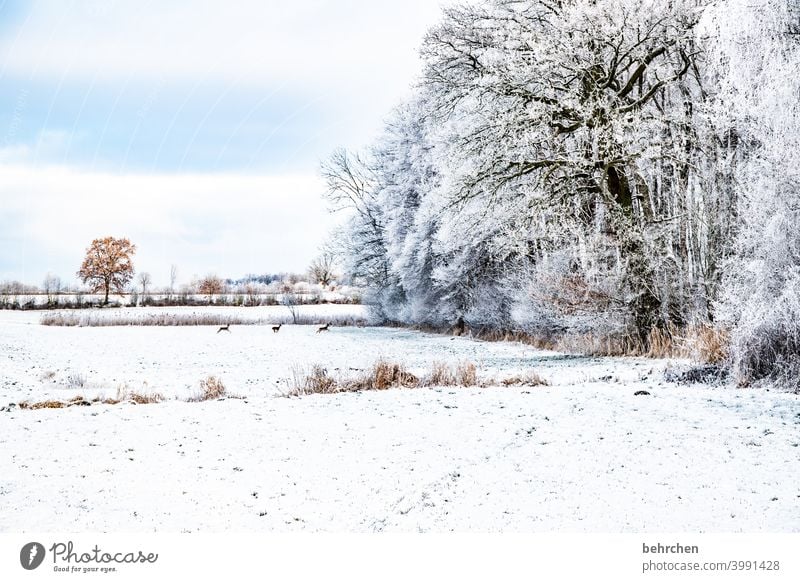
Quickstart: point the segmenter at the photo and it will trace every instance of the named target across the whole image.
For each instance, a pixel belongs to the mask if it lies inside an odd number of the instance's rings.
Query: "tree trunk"
[[[646,250],[639,234],[631,229],[631,231],[620,233],[623,238],[621,248],[622,255],[626,258],[626,279],[633,296],[630,306],[634,326],[637,337],[643,350],[649,349],[650,332],[656,328],[664,328],[664,323],[661,314],[661,301],[655,291],[655,273],[646,254]]]

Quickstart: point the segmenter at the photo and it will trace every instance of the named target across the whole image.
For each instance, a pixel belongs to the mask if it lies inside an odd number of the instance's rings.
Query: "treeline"
[[[206,305],[231,306],[310,305],[328,303],[357,304],[361,302],[361,289],[340,284],[334,278],[327,284],[316,282],[301,274],[283,273],[276,275],[249,275],[239,280],[225,279],[210,275],[186,284],[157,288],[142,283],[132,284],[122,293],[113,293],[108,306],[202,306]],[[80,285],[63,285],[57,277],[48,276],[41,287],[29,285],[14,281],[0,283],[0,309],[23,310],[65,308],[78,309],[98,307],[105,303],[103,293],[93,293]]]
[[[627,345],[633,353],[647,353],[653,344],[698,326],[730,339],[727,361],[742,384],[768,377],[797,385],[800,374],[800,229],[798,80],[800,19],[795,3],[784,0],[494,0],[445,9],[441,22],[429,31],[420,50],[425,66],[412,97],[393,112],[381,137],[363,154],[336,151],[321,168],[334,207],[351,209],[352,217],[339,239],[349,275],[367,285],[374,316],[386,322],[516,332],[553,340],[580,337],[604,338],[591,346]]]

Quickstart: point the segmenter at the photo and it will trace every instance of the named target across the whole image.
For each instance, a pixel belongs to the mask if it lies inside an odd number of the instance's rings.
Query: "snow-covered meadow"
[[[48,410],[8,409],[0,413],[0,531],[392,531],[703,531],[800,531],[800,406],[797,395],[727,386],[679,385],[664,381],[664,369],[686,363],[644,359],[577,358],[512,343],[490,343],[397,329],[342,327],[317,335],[315,326],[284,326],[277,335],[267,325],[233,326],[230,333],[216,333],[216,327],[47,327],[38,324],[41,313],[0,312],[0,408],[18,402],[114,394],[119,387],[163,393],[169,400],[152,405],[97,405]],[[315,364],[344,374],[371,366],[379,358],[405,363],[413,372],[427,370],[433,362],[472,361],[488,388],[437,387],[283,398],[294,371]],[[210,374],[222,379],[233,398],[197,403],[184,402]],[[503,387],[500,380],[530,369],[539,373],[550,386]],[[320,306],[324,314],[353,312],[354,306]],[[285,315],[285,308],[274,307],[248,313]]]

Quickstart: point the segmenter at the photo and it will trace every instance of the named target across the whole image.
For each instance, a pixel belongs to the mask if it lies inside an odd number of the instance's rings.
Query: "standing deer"
[[[226,332],[230,333],[230,324],[227,324],[223,326],[220,326],[216,333],[218,334],[219,333],[222,331],[226,331]]]
[[[325,332],[329,330],[328,329],[330,325],[330,323],[326,323],[325,325],[319,327],[316,333],[318,334],[325,331]]]
[[[272,329],[273,333],[277,333],[279,332],[282,325],[282,323],[281,323],[276,326],[272,326]]]

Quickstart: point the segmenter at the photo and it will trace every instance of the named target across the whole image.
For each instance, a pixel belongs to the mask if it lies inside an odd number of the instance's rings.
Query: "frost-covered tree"
[[[545,336],[586,333],[624,337],[645,350],[653,333],[719,320],[736,328],[734,345],[741,376],[751,376],[743,346],[764,336],[760,324],[794,308],[796,258],[798,117],[797,47],[800,19],[788,0],[561,0],[492,0],[445,9],[441,22],[429,31],[421,49],[424,68],[415,94],[392,114],[380,139],[361,157],[337,151],[322,169],[333,204],[350,208],[353,214],[346,231],[346,271],[371,287],[369,299],[380,318],[401,322],[522,330]]]
[[[444,122],[441,137],[447,151],[449,199],[465,219],[450,237],[457,244],[468,234],[483,236],[471,250],[492,256],[470,261],[488,269],[492,281],[512,260],[541,261],[541,246],[572,247],[577,253],[565,277],[582,278],[587,290],[604,285],[606,272],[616,278],[616,298],[627,306],[632,326],[645,342],[650,328],[661,326],[670,318],[659,291],[654,257],[663,254],[665,222],[675,220],[672,207],[657,198],[685,195],[687,176],[681,184],[668,183],[677,193],[668,192],[659,167],[667,160],[686,174],[689,163],[687,119],[693,114],[686,100],[698,92],[695,66],[694,28],[698,15],[695,3],[651,0],[599,3],[587,0],[552,3],[495,0],[485,8],[466,7],[449,9],[442,24],[430,32],[423,48],[426,87],[437,97],[436,112]],[[558,228],[563,241],[537,237],[549,224]]]
[[[384,222],[381,210],[376,199],[374,187],[374,177],[368,165],[360,156],[351,154],[343,149],[337,149],[322,166],[321,173],[326,183],[326,195],[333,211],[347,209],[352,211],[344,236],[340,237],[339,244],[344,248],[340,250],[347,261],[346,268],[350,275],[373,287],[380,287],[388,274],[384,241]]]
[[[765,378],[778,379],[800,389],[800,215],[800,80],[796,74],[800,59],[800,39],[794,33],[800,20],[797,4],[784,0],[730,0],[713,6],[706,12],[703,24],[713,98],[709,107],[718,135],[731,143],[728,164],[732,170],[738,195],[738,234],[733,255],[727,264],[720,312],[724,322],[732,327],[732,358],[738,381],[746,383]]]

